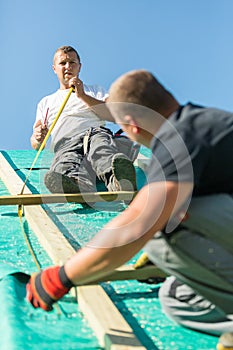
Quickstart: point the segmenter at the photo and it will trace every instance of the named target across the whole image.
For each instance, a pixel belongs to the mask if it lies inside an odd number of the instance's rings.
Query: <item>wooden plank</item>
[[[102,343],[102,347],[104,345],[106,349],[117,350],[135,349],[140,350],[145,350],[145,348],[140,344],[138,340],[134,335],[131,328],[127,322],[121,318],[122,316],[117,308],[113,304],[111,300],[108,296],[100,286],[83,286],[79,292],[78,297],[79,301],[79,305],[82,311],[84,311],[90,315],[89,321],[92,328],[98,327],[97,331],[100,338],[105,340],[105,344]],[[95,302],[98,300],[102,302],[99,303]],[[103,331],[107,329],[107,333]]]
[[[81,193],[73,194],[30,194],[32,193],[14,195],[14,194],[6,196],[0,196],[0,205],[36,205],[58,203],[74,202],[79,203],[92,203],[109,201],[115,201],[132,200],[137,192],[129,191],[120,191],[118,192],[105,192],[85,193],[79,194]]]
[[[154,277],[159,277],[163,278],[167,276],[164,271],[153,265],[144,266],[144,267],[137,269],[136,269],[131,265],[123,265],[110,274],[97,280],[87,284],[91,285],[89,284],[94,284],[102,282],[116,281],[123,280],[143,280]]]
[[[108,296],[100,286],[95,285],[93,286],[85,286],[77,287],[78,301],[83,313],[93,328],[99,341],[100,345],[110,350],[121,350],[125,349],[132,350],[146,350],[139,341],[131,328],[116,308]],[[34,232],[45,249],[55,264],[62,264],[74,253],[73,249],[56,226],[48,216],[42,207],[34,206],[24,208],[25,217],[28,221],[30,227]],[[23,185],[23,182],[14,171],[0,152],[0,176],[4,182],[10,193],[20,193]],[[29,189],[25,185],[25,193],[31,193]]]

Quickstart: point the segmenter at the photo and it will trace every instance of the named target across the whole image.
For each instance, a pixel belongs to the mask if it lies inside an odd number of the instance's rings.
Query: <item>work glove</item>
[[[50,267],[41,272],[32,274],[30,279],[26,287],[27,292],[26,299],[31,303],[34,308],[41,308],[46,311],[52,311],[52,304],[61,298],[68,293],[72,286],[74,286],[67,276],[65,272],[64,267],[54,266],[55,267]]]

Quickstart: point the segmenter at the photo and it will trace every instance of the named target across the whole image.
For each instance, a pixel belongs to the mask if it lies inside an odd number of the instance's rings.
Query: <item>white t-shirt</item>
[[[68,138],[76,136],[92,127],[105,126],[105,121],[99,119],[99,118],[82,100],[77,97],[75,93],[72,93],[69,98],[51,133],[52,143],[52,148],[62,137]],[[45,97],[38,103],[35,124],[39,120],[46,124],[47,128],[49,129],[64,101],[70,89],[61,90],[59,89],[54,93]],[[92,86],[84,85],[84,89],[85,93],[99,100],[104,101],[108,95],[103,88],[96,85]]]

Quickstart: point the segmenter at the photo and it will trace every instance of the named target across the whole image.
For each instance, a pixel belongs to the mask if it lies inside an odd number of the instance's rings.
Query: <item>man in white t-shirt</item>
[[[62,46],[56,50],[53,63],[53,69],[60,83],[60,88],[54,93],[43,98],[38,104],[36,117],[31,138],[31,144],[34,149],[39,149],[64,100],[67,95],[69,89],[73,87],[75,93],[71,94],[66,104],[64,109],[51,133],[51,145],[54,152],[54,158],[50,169],[45,175],[44,181],[47,188],[53,193],[71,193],[96,191],[96,179],[102,180],[109,191],[129,190],[136,191],[136,178],[133,163],[135,156],[134,148],[132,142],[132,149],[127,155],[122,152],[117,145],[111,130],[105,127],[105,121],[114,121],[104,102],[108,96],[102,87],[96,86],[89,86],[84,84],[79,78],[81,67],[80,57],[76,50],[70,46]]]

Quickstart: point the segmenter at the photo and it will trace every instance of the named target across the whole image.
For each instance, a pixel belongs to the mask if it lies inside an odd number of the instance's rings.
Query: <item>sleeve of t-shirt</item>
[[[34,130],[35,125],[39,119],[40,120],[43,122],[45,122],[45,118],[47,117],[46,114],[46,112],[48,108],[47,105],[48,107],[48,99],[49,98],[45,97],[38,103],[36,111],[36,117],[33,127]]]
[[[42,120],[41,121],[43,120],[43,115],[41,102],[39,103],[38,103],[36,111],[36,117],[35,121],[33,125],[33,130],[38,120]]]
[[[154,138],[151,145],[152,151],[152,158],[148,170],[148,175],[147,179],[148,183],[154,182],[165,181],[186,182],[190,182],[198,184],[208,155],[208,151],[201,142],[195,135],[192,135],[192,130],[184,129],[181,128],[179,131],[170,124],[170,127],[166,128],[158,133]]]

